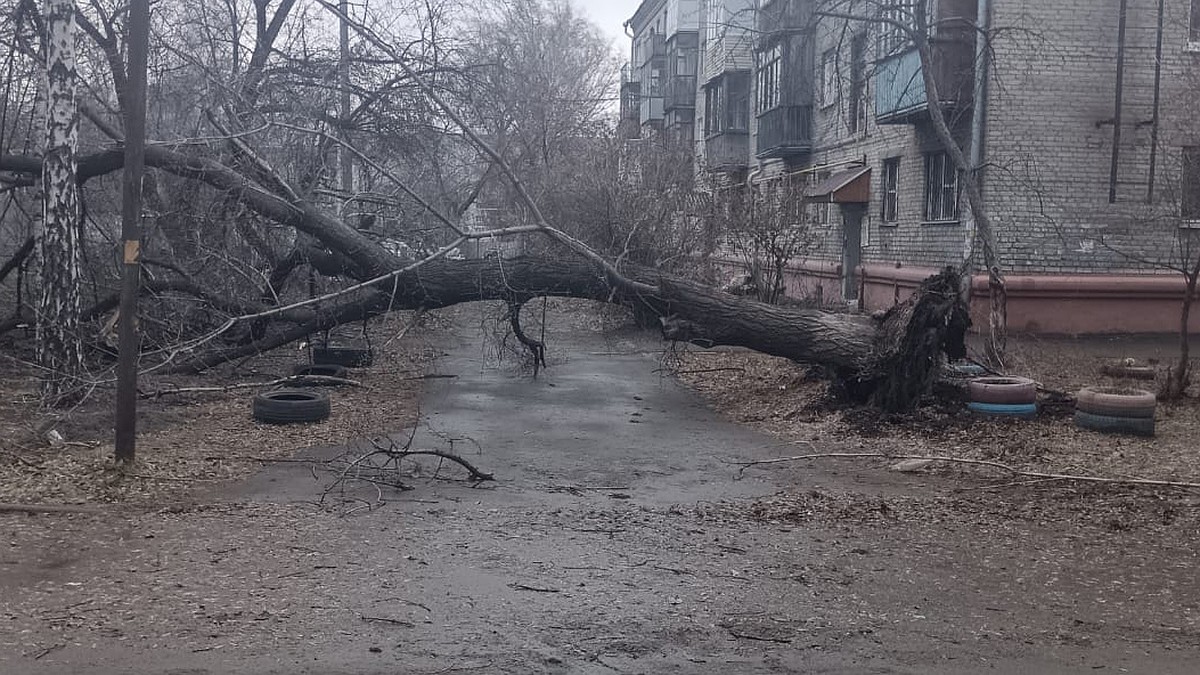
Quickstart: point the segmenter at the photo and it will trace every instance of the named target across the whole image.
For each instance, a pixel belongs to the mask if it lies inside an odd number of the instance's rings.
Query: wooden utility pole
[[[119,331],[119,356],[117,372],[117,396],[115,430],[115,455],[119,462],[126,463],[134,460],[136,450],[138,357],[140,349],[137,324],[138,300],[140,282],[141,212],[142,180],[144,172],[147,60],[149,24],[149,0],[131,0],[129,16],[127,86],[124,97],[125,133],[125,157],[123,181],[122,222],[123,257]]]
[[[346,18],[340,18],[340,53],[338,73],[339,77],[339,120],[340,124],[339,137],[345,142],[349,142],[348,126],[350,122],[351,112],[350,71],[349,26]],[[354,193],[353,166],[353,156],[347,147],[338,147],[340,188],[343,192],[343,198],[347,203]],[[349,17],[349,0],[339,0],[339,11],[343,17]]]

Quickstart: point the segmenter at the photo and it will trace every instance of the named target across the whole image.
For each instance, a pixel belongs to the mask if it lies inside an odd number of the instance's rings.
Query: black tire
[[[316,422],[327,419],[330,414],[330,400],[327,394],[305,390],[283,389],[264,393],[255,396],[252,407],[254,418],[259,421],[274,424],[286,424]]]
[[[1081,411],[1077,411],[1075,415],[1076,426],[1082,428],[1105,433],[1123,433],[1144,436],[1155,436],[1155,420],[1151,418],[1118,417],[1094,414]]]
[[[968,384],[968,397],[971,402],[1006,405],[1024,405],[1036,403],[1037,386],[1034,381],[1026,378],[1012,377],[983,377],[971,380]]]
[[[1095,415],[1131,418],[1154,418],[1157,401],[1156,396],[1151,392],[1132,388],[1114,387],[1086,387],[1076,394],[1076,410]]]
[[[325,347],[323,348],[314,348],[312,356],[314,364],[340,365],[350,368],[371,366],[373,362],[373,353],[368,349],[341,347]]]
[[[293,376],[315,376],[341,378],[345,379],[349,376],[349,371],[345,366],[334,364],[299,364],[294,367],[292,372]]]

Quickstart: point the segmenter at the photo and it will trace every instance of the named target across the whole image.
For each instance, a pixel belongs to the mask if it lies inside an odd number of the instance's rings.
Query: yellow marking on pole
[[[124,264],[136,264],[139,262],[140,252],[140,241],[136,240],[126,240],[124,248]]]

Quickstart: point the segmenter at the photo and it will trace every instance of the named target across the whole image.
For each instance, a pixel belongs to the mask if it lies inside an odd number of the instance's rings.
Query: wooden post
[[[134,460],[136,449],[137,403],[137,382],[139,347],[137,319],[140,278],[141,216],[141,198],[144,167],[149,0],[132,0],[130,5],[127,86],[124,98],[125,110],[125,159],[123,180],[122,223],[123,256],[119,335],[119,351],[115,432],[115,453],[117,461],[127,463]]]

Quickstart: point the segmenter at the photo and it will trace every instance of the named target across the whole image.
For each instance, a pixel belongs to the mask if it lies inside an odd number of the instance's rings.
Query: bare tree
[[[513,307],[534,297],[569,296],[623,304],[660,319],[664,337],[709,346],[728,343],[823,365],[846,389],[889,410],[917,405],[938,370],[937,352],[961,353],[965,315],[953,269],[932,281],[918,299],[895,310],[883,321],[774,306],[724,294],[670,273],[669,256],[652,252],[672,219],[616,214],[605,248],[588,245],[564,185],[582,185],[602,132],[589,129],[586,115],[561,128],[530,97],[570,104],[574,83],[563,77],[543,96],[533,87],[491,119],[470,94],[496,95],[486,81],[492,63],[447,58],[465,53],[428,11],[347,16],[331,1],[302,6],[254,1],[254,35],[241,32],[241,4],[229,2],[221,16],[186,3],[168,3],[159,10],[191,21],[198,50],[165,39],[179,24],[160,24],[151,87],[164,107],[152,116],[160,141],[150,144],[145,155],[160,194],[147,201],[154,221],[146,240],[146,263],[145,367],[196,372],[278,347],[326,329],[403,309],[432,309],[474,300],[501,300]],[[111,73],[88,83],[89,149],[79,156],[77,176],[89,205],[85,249],[98,253],[88,271],[95,285],[82,316],[89,321],[105,317],[115,305],[111,238],[112,190],[100,178],[120,169],[124,154],[111,146],[122,134],[102,84],[120,79]],[[458,205],[469,203],[491,179],[521,217],[497,229],[465,230]],[[529,255],[471,260],[447,259],[447,254],[470,241],[533,234],[542,242]],[[333,18],[345,20],[351,30],[352,85],[357,103],[348,122],[341,113],[336,89],[339,54]],[[25,151],[0,156],[0,173],[20,182],[43,171],[47,158]],[[336,155],[343,149],[353,155],[359,180],[349,201],[336,188]],[[689,220],[703,258],[712,238],[700,220]],[[628,181],[628,156],[618,152],[612,176]],[[658,193],[669,211],[690,203],[680,194]],[[170,233],[177,226],[195,233],[191,240]],[[296,282],[302,269],[320,284]],[[95,64],[115,71],[119,65],[105,58]],[[642,205],[653,204],[653,192],[644,189]],[[355,214],[342,204],[370,204]],[[201,114],[188,113],[192,102],[203,102]],[[181,242],[192,248],[187,256],[174,249]]]
[[[821,0],[815,13],[816,18],[856,22],[898,32],[916,51],[920,58],[922,87],[932,127],[940,144],[957,172],[975,225],[975,234],[981,257],[988,274],[990,307],[986,355],[994,365],[1002,366],[1007,342],[1007,295],[1005,279],[996,233],[981,190],[982,167],[972,165],[968,158],[968,143],[955,138],[937,78],[936,58],[930,42],[930,20],[932,4],[930,0]],[[939,28],[964,31],[978,41],[986,41],[982,49],[976,50],[977,55],[990,52],[991,33],[972,21],[956,16],[953,26],[944,25]],[[966,259],[963,264],[964,271],[971,266],[972,260]]]

